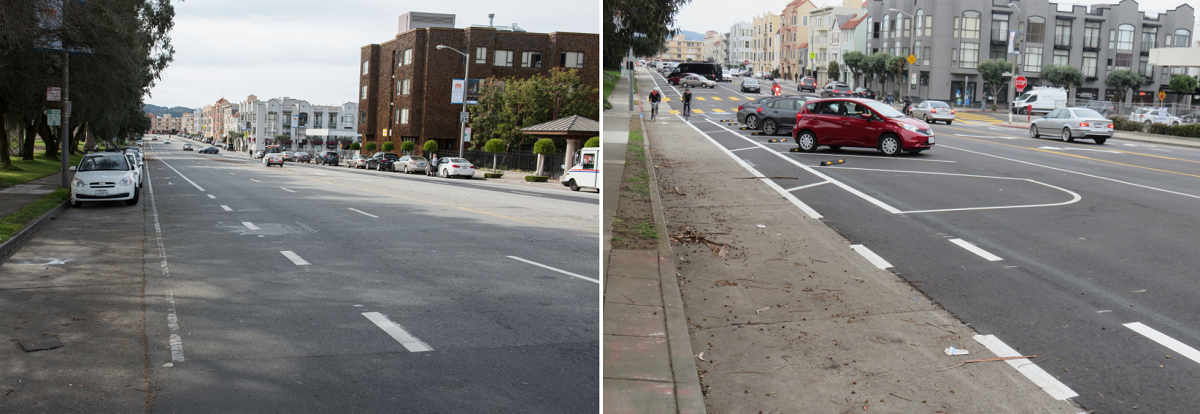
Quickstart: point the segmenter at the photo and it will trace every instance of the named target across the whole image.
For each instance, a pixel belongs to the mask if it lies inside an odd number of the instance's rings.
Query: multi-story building
[[[1114,99],[1116,90],[1105,85],[1107,73],[1126,68],[1147,77],[1147,84],[1124,97],[1125,103],[1150,103],[1158,90],[1166,90],[1171,75],[1187,73],[1181,68],[1156,68],[1148,63],[1149,49],[1168,47],[1187,47],[1193,40],[1194,8],[1186,3],[1164,13],[1139,11],[1137,1],[1124,0],[1117,4],[1081,6],[1038,0],[1010,1],[1004,0],[968,0],[953,2],[881,0],[869,2],[868,23],[870,49],[906,55],[908,47],[914,47],[917,60],[906,75],[903,95],[914,95],[922,99],[942,99],[960,105],[979,102],[989,85],[980,78],[977,68],[981,61],[992,58],[1019,62],[1016,73],[1026,77],[1030,86],[1041,85],[1037,75],[1045,64],[1069,65],[1083,69],[1085,81],[1069,98],[1076,99]],[[1007,82],[997,87],[998,102],[1005,105],[1011,97]],[[1014,48],[1019,54],[1008,54],[1009,33],[1017,31]],[[1167,90],[1168,102],[1175,97]]]
[[[722,55],[720,53],[722,41],[722,35],[716,31],[708,30],[703,42],[702,55],[702,60],[716,63],[720,63],[724,60]]]
[[[238,143],[238,149],[261,150],[267,145],[279,145],[307,150],[328,149],[335,149],[337,141],[352,142],[360,142],[359,138],[357,117],[359,116],[358,103],[347,102],[342,105],[312,105],[307,101],[285,97],[260,100],[254,95],[250,95],[242,102],[236,105],[240,108],[236,117],[239,131],[244,132],[244,139]],[[318,140],[322,144],[314,144]]]
[[[537,74],[547,74],[553,67],[575,71],[584,84],[599,88],[599,34],[558,32],[550,33],[528,33],[514,25],[509,27],[477,26],[460,29],[454,27],[454,14],[406,13],[400,17],[399,32],[393,40],[361,47],[358,130],[365,142],[414,141],[419,149],[426,140],[435,140],[442,151],[458,151],[461,143],[459,116],[461,105],[452,103],[453,79],[461,77],[466,63],[472,79],[501,78],[527,78]],[[696,58],[700,55],[697,45]]]
[[[806,75],[805,67],[799,63],[804,57],[799,51],[799,45],[808,43],[809,37],[809,29],[807,25],[807,13],[817,7],[810,0],[794,0],[783,9],[780,18],[780,70],[783,77],[793,80]]]
[[[154,134],[172,134],[180,132],[182,130],[183,124],[182,123],[183,119],[178,117],[174,117],[169,113],[157,116],[152,113],[147,113],[147,118],[149,118],[152,123],[147,133]]]
[[[780,16],[768,11],[759,16],[752,18],[753,33],[752,50],[752,65],[755,72],[771,72],[780,67],[775,50],[780,26]]]
[[[810,56],[813,57],[810,63],[810,72],[816,77],[818,86],[824,85],[830,78],[827,68],[830,62],[838,61],[840,53],[833,50],[831,43],[835,42],[840,45],[841,31],[840,27],[853,17],[863,12],[857,0],[843,0],[843,6],[831,6],[811,9],[808,16]],[[841,74],[833,74],[835,78]]]
[[[752,57],[753,25],[748,22],[742,21],[730,27],[728,55],[728,61],[731,66],[750,65]]]
[[[194,129],[194,117],[193,112],[183,112],[181,116],[179,134],[190,134]]]
[[[686,40],[685,35],[680,34],[664,42],[665,51],[661,53],[658,57],[660,61],[685,62],[696,62],[705,61],[703,54],[704,41],[692,41]]]
[[[844,57],[847,52],[855,51],[866,54],[866,32],[865,25],[861,24],[868,18],[864,12],[846,21],[840,28],[840,42],[837,60],[841,73],[840,79],[852,87],[858,87],[859,83],[857,78],[854,74],[845,64]]]
[[[192,112],[192,119],[193,125],[189,133],[190,135],[197,136],[201,135],[203,128],[203,120],[204,108],[200,107],[202,108],[198,108]]]

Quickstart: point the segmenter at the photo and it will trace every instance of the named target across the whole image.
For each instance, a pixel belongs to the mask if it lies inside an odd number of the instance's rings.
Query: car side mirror
[[[863,113],[859,116],[863,119],[870,121],[872,117],[872,114],[870,113]]]
[[[69,169],[69,171],[76,171],[76,166],[70,166]]]

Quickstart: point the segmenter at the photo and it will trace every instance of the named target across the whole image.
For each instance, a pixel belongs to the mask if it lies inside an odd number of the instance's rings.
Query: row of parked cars
[[[823,145],[835,150],[845,147],[875,148],[887,155],[896,155],[903,152],[916,153],[932,148],[935,143],[934,133],[927,122],[904,115],[901,111],[876,100],[845,96],[841,97],[821,98],[802,96],[770,96],[738,106],[737,120],[751,129],[761,129],[765,135],[775,135],[785,131],[790,131],[800,151],[811,152]]]
[[[412,155],[403,155],[387,152],[378,152],[370,157],[359,155],[347,159],[347,168],[374,169],[380,171],[402,172],[406,174],[417,173],[426,173],[431,161],[422,156]],[[471,162],[463,158],[451,157],[438,158],[432,170],[435,174],[445,178],[454,177],[473,178],[477,169]]]

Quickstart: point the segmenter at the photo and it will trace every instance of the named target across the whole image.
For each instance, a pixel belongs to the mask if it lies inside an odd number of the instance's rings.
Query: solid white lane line
[[[808,172],[834,184],[855,195],[893,214],[900,214],[901,211],[877,199],[866,194],[861,191],[822,173],[813,168],[803,164],[796,160],[789,157],[782,153],[772,150],[771,152],[779,157]],[[718,123],[709,121],[713,124],[732,133],[736,136],[745,140],[753,144],[769,150],[765,145],[754,141]]]
[[[254,179],[249,179],[252,181],[261,183],[261,181]]]
[[[209,194],[207,196],[212,199],[214,199],[217,197],[213,196],[215,195]]]
[[[352,208],[348,208],[349,210],[374,218],[379,218],[379,216],[371,214]]]
[[[1059,168],[1049,166],[1041,164],[1013,159],[985,153],[942,145],[942,147],[961,151],[1015,162],[1078,175],[1129,185],[1162,192],[1194,198],[1200,199],[1200,196],[1153,187],[1090,174]]]
[[[296,265],[301,266],[307,266],[312,264],[305,260],[295,253],[291,251],[280,251],[280,253],[290,260]]]
[[[226,211],[232,211],[232,209],[226,205],[221,205],[222,208]]]
[[[229,173],[232,175],[237,175],[234,173]]]
[[[747,148],[743,148],[730,150],[730,152],[735,152],[753,149],[761,149],[758,147],[745,147]]]
[[[1162,333],[1139,322],[1123,324],[1124,326],[1190,359],[1200,364],[1200,351],[1194,348],[1176,340]]]
[[[852,250],[856,251],[871,263],[880,269],[885,269],[893,266],[888,262],[863,245],[851,245]]]
[[[755,177],[762,178],[766,178],[763,174],[751,166],[744,160],[731,152],[706,133],[688,121],[686,124],[704,136],[706,139],[749,172]],[[813,219],[821,219],[823,216],[777,184],[772,180],[760,180],[783,196],[787,200],[799,208]]]
[[[294,193],[296,193],[296,191],[288,189],[289,188],[281,188],[282,190]]]
[[[591,278],[556,268],[549,266],[524,259],[519,257],[513,256],[506,256],[509,258],[554,271],[568,275],[574,277],[586,280],[599,284],[599,280]]]
[[[806,185],[796,187],[785,190],[789,192],[802,189],[809,188],[824,184],[828,184],[830,182],[826,181],[822,181],[820,182],[814,183]]]
[[[432,347],[410,334],[399,325],[392,321],[384,315],[378,312],[366,312],[361,314],[363,315],[411,352],[424,352],[433,351]]]
[[[1028,378],[1052,397],[1058,400],[1065,400],[1079,395],[1052,376],[1037,365],[1025,359],[1014,359],[1004,361]],[[1001,341],[993,335],[977,335],[973,338],[999,357],[1010,357],[1023,355]]]
[[[242,224],[246,227],[251,230],[260,230],[260,228],[252,223],[250,222],[242,222]]]
[[[182,178],[183,178],[197,188],[200,192],[205,192],[206,190],[182,174],[176,169],[165,161],[161,158],[157,160],[170,168],[174,171]]]
[[[542,195],[530,193],[521,192],[517,191],[509,191],[512,193],[530,196],[541,197],[542,197]]]
[[[973,244],[961,239],[949,239],[949,241],[973,253],[990,261],[1001,261],[1003,259]]]
[[[172,290],[168,289],[165,296],[167,301],[167,323],[169,330],[169,347],[171,351],[172,363],[185,361],[182,339],[179,333],[179,326],[175,302]],[[148,177],[147,184],[149,192],[151,209],[154,220],[155,237],[160,257],[160,269],[164,280],[170,280],[169,268],[163,236],[153,188],[152,178]]]

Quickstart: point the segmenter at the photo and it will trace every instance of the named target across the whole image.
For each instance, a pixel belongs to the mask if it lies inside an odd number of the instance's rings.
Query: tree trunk
[[[21,153],[22,155],[22,160],[29,161],[34,161],[34,144],[37,133],[37,128],[36,121],[24,116],[22,119],[22,124],[25,130],[25,135]]]
[[[498,154],[494,154],[493,163],[493,173],[496,173],[497,171],[496,166],[497,162]]]
[[[543,154],[538,154],[537,169],[536,175],[539,176],[544,176],[543,172],[545,155]]]
[[[41,136],[46,148],[45,153],[47,158],[57,160],[58,148],[60,141],[49,126],[47,117],[44,113],[39,116],[38,127],[38,134]]]
[[[3,133],[0,137],[0,169],[6,169],[11,166],[11,153],[10,140],[9,117],[7,109],[7,101],[0,98],[0,133]]]
[[[88,130],[90,125],[85,124],[76,129],[76,130],[72,137],[70,144],[68,148],[71,154],[78,153],[79,151],[79,145],[81,141],[85,139],[88,134]]]

